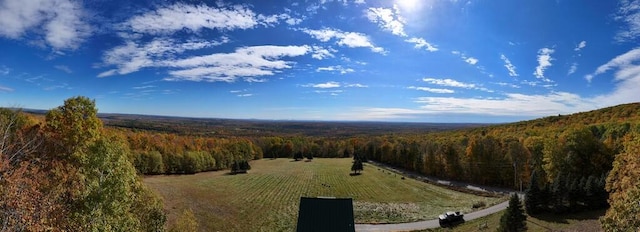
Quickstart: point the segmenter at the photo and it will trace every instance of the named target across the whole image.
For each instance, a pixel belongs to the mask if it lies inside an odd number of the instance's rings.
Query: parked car
[[[464,222],[464,216],[462,213],[455,211],[457,212],[447,212],[443,214],[439,215],[439,223],[441,227],[445,227],[454,226]]]

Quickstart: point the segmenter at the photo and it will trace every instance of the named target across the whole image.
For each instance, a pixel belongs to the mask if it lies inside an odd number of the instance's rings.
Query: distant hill
[[[107,127],[158,132],[173,133],[183,135],[191,135],[225,137],[230,136],[313,136],[346,137],[374,135],[421,133],[478,127],[490,125],[478,123],[424,123],[402,122],[360,122],[338,121],[303,121],[271,120],[232,119],[210,118],[198,118],[133,114],[99,113],[98,116]],[[45,115],[48,110],[28,109],[23,109],[24,112],[39,115]]]
[[[105,113],[99,113],[99,116],[107,127],[173,133],[184,135],[224,136],[318,136],[343,137],[416,133],[423,133],[464,129],[477,130],[485,130],[498,129],[502,132],[506,128],[512,132],[531,130],[539,130],[550,127],[557,128],[577,124],[589,125],[615,122],[640,121],[640,103],[630,103],[596,110],[565,115],[550,116],[532,120],[503,124],[455,123],[414,123],[392,122],[353,122],[309,121],[259,120],[227,119],[213,118],[196,118],[165,116]],[[45,115],[48,110],[28,109],[22,109],[26,112],[38,115]]]

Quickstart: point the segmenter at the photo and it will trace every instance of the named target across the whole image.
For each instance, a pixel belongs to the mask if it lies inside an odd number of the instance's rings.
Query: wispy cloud
[[[11,69],[3,65],[1,66],[0,67],[0,75],[8,75],[11,71]]]
[[[619,8],[617,12],[614,17],[615,20],[623,22],[623,26],[618,32],[615,37],[616,40],[620,42],[633,41],[640,36],[640,0],[619,0]]]
[[[514,77],[515,77],[519,76],[516,71],[516,68],[507,57],[503,54],[502,53],[500,57],[505,63],[504,67],[508,70],[509,76]]]
[[[341,74],[344,74],[351,73],[355,71],[354,69],[342,67],[341,65],[335,65],[337,66],[320,67],[315,70],[319,72],[321,71],[338,72]]]
[[[369,20],[374,23],[378,24],[383,30],[388,31],[395,35],[399,36],[406,37],[407,35],[404,30],[404,24],[407,22],[400,16],[399,11],[397,7],[394,7],[394,9],[384,8],[368,8],[366,11],[366,15]]]
[[[90,35],[92,30],[87,21],[88,17],[79,1],[65,0],[49,1],[51,0],[32,0],[28,1],[16,0],[5,0],[0,3],[0,36],[12,39],[19,39],[36,40],[32,42],[45,44],[56,50],[76,49]],[[28,36],[29,32],[34,32],[33,34]]]
[[[363,84],[356,83],[354,84],[346,84],[345,87],[356,88],[368,88],[368,86]]]
[[[579,51],[584,48],[586,47],[587,43],[586,41],[581,41],[574,49],[574,51]]]
[[[266,80],[262,79],[257,79],[257,77],[273,75],[280,70],[291,68],[294,62],[282,60],[280,58],[301,56],[306,54],[312,50],[309,46],[278,46],[266,45],[264,46],[259,46],[239,48],[234,53],[219,53],[174,60],[167,60],[161,64],[167,67],[181,68],[181,70],[169,71],[170,76],[164,80],[177,81],[181,80],[198,81],[219,81],[232,82],[239,78],[244,78],[245,81],[256,82],[262,82]]]
[[[554,50],[549,48],[542,48],[540,49],[539,49],[537,58],[538,64],[533,74],[534,74],[536,78],[540,79],[546,82],[552,82],[552,81],[544,76],[544,73],[546,69],[552,65],[551,61],[554,60],[551,56],[554,52]]]
[[[13,89],[8,87],[2,86],[0,84],[0,92],[12,92],[15,90]]]
[[[583,99],[579,96],[575,94],[563,92],[554,92],[544,95],[528,95],[516,93],[511,93],[505,94],[503,98],[460,98],[450,97],[446,98],[440,97],[419,97],[414,102],[422,104],[421,109],[431,112],[448,113],[478,114],[493,115],[505,115],[514,116],[519,115],[538,116],[542,116],[582,111],[590,109],[591,103]]]
[[[315,30],[304,28],[299,30],[303,32],[322,42],[327,42],[333,39],[337,40],[335,44],[352,48],[364,47],[369,48],[374,52],[378,53],[385,54],[386,52],[384,48],[375,46],[368,36],[364,34],[355,32],[344,32],[340,30],[327,28]]]
[[[476,65],[479,61],[478,59],[474,57],[470,57],[463,53],[459,51],[454,51],[456,50],[450,52],[455,55],[460,56],[461,59],[467,63],[471,65]]]
[[[330,81],[325,83],[311,84],[303,85],[303,87],[308,87],[324,89],[331,88],[337,88],[341,87],[341,84],[338,82],[332,81]]]
[[[494,83],[500,86],[505,86],[513,88],[521,88],[520,86],[515,84],[503,82],[497,82],[499,83]]]
[[[476,84],[460,82],[452,79],[446,78],[447,79],[427,78],[423,78],[422,81],[427,83],[446,87],[450,87],[461,88],[478,90],[488,92],[494,92],[494,91],[481,86]]]
[[[342,83],[334,81],[328,81],[330,82],[320,83],[311,83],[303,85],[302,86],[302,87],[313,88],[325,89],[346,88],[368,88],[368,86],[363,84],[357,83]],[[319,92],[327,92],[325,91],[321,91]],[[316,92],[320,93],[318,92],[320,91],[316,91]]]
[[[578,63],[574,62],[570,67],[568,71],[568,74],[566,75],[570,75],[576,72],[578,67]]]
[[[600,66],[591,74],[586,75],[585,79],[590,82],[596,76],[604,73],[610,70],[617,69],[618,71],[615,76],[616,80],[626,80],[636,78],[640,78],[640,65],[636,65],[640,60],[640,48],[636,48],[616,57],[615,58]]]
[[[413,46],[418,49],[424,48],[428,51],[433,52],[438,51],[438,48],[435,46],[429,43],[422,38],[413,37],[404,41],[407,42],[416,44]]]
[[[468,57],[470,58],[466,58],[465,61],[466,62],[469,64],[473,65],[477,64],[479,60],[478,59],[473,57]]]
[[[423,91],[434,93],[438,93],[447,94],[455,93],[455,91],[450,89],[435,88],[423,87],[410,86],[408,89],[411,89]]]
[[[331,58],[335,57],[334,53],[337,52],[335,49],[329,48],[325,48],[318,46],[311,46],[312,50],[312,58],[320,60]]]
[[[155,88],[158,86],[152,85],[146,85],[142,86],[137,86],[131,88],[133,89],[140,90],[142,89],[146,89]]]
[[[73,73],[73,69],[72,71],[68,66],[64,65],[57,65],[53,67],[64,72],[68,74],[69,74]]]
[[[223,37],[219,41],[211,40],[207,41],[203,40],[194,40],[186,42],[178,42],[174,40],[165,38],[157,38],[146,44],[140,44],[135,41],[128,41],[123,45],[108,50],[102,55],[103,64],[109,66],[116,66],[116,68],[100,73],[97,77],[105,77],[118,74],[121,75],[132,73],[146,67],[154,67],[167,66],[163,64],[170,57],[184,52],[190,50],[196,50],[209,47],[216,46],[229,42],[229,38]]]
[[[259,25],[266,26],[272,26],[282,21],[292,25],[299,24],[301,20],[292,17],[286,13],[266,16],[261,14],[257,14],[245,5],[233,5],[225,6],[221,3],[218,8],[205,5],[192,5],[181,3],[177,3],[172,5],[160,8],[150,12],[135,16],[121,25],[124,29],[139,33],[151,34],[155,35],[162,34],[170,34],[174,32],[186,29],[192,32],[198,32],[203,29],[219,30],[223,31],[227,30],[246,29],[254,28]]]

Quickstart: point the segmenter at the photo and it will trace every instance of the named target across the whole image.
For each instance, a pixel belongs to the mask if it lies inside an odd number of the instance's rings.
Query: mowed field
[[[401,176],[366,163],[362,175],[349,176],[352,159],[315,159],[311,162],[299,161],[295,162],[290,159],[264,159],[250,162],[252,167],[248,174],[228,175],[228,171],[209,172],[192,175],[166,176],[152,176],[144,178],[144,182],[163,197],[168,214],[169,225],[173,223],[185,209],[193,210],[202,231],[291,231],[295,229],[299,200],[303,196],[314,197],[318,196],[347,197],[354,199],[354,211],[356,223],[387,223],[415,221],[435,218],[444,211],[456,211],[469,212],[473,203],[484,201],[488,206],[504,199],[477,196],[454,191],[407,178],[403,180]]]

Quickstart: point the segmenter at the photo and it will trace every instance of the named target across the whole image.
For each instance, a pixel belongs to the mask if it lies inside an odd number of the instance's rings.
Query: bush
[[[473,210],[474,209],[482,208],[486,206],[486,203],[484,201],[480,201],[478,202],[474,202],[472,206]]]

